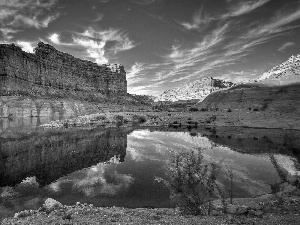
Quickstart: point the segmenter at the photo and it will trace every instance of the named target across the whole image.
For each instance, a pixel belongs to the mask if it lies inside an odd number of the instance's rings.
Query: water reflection
[[[37,182],[43,186],[52,182],[62,176],[70,173],[96,164],[108,160],[115,155],[119,155],[122,162],[126,154],[127,138],[126,136],[130,129],[110,129],[103,130],[96,129],[94,130],[52,131],[44,133],[14,138],[1,139],[0,146],[1,167],[0,176],[0,186],[15,185],[27,177],[34,176],[37,178]]]
[[[277,172],[279,167],[288,177],[299,173],[295,166],[297,162],[290,151],[282,143],[283,131],[273,131],[245,129],[240,130],[219,128],[213,132],[209,130],[173,131],[150,129],[133,130],[129,128],[111,128],[109,129],[79,130],[41,133],[41,134],[15,138],[1,138],[0,153],[0,187],[11,186],[18,195],[10,198],[2,197],[1,210],[13,212],[34,205],[38,206],[44,196],[51,197],[65,204],[74,204],[79,201],[93,204],[97,206],[152,207],[174,207],[173,203],[169,200],[170,192],[165,184],[170,181],[170,159],[174,153],[185,152],[201,147],[204,163],[218,162],[221,166],[217,181],[218,185],[225,190],[229,186],[233,197],[251,197],[272,192],[272,188],[281,179]],[[41,186],[21,186],[14,186],[27,177],[36,177],[36,182]],[[274,158],[276,161],[278,168],[274,168]],[[273,162],[269,159],[272,152]]]

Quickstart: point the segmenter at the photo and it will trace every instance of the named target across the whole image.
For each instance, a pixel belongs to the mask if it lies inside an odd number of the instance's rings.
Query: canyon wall
[[[56,50],[53,46],[40,42],[35,50],[34,54],[23,52],[21,48],[12,44],[0,44],[0,96],[10,95],[48,97],[59,97],[93,101],[101,101],[107,98],[111,99],[127,95],[127,88],[126,73],[123,66],[118,64],[110,65],[109,64],[100,66],[95,63],[89,61],[76,58],[68,54]]]
[[[103,130],[95,130],[65,131],[32,135],[25,137],[0,140],[0,187],[8,185],[18,184],[27,177],[36,176],[37,182],[43,186],[49,184],[64,175],[66,175],[81,169],[86,168],[111,159],[112,157],[116,156],[123,162],[126,154],[127,140],[127,133],[131,132],[131,128],[118,129],[114,128]]]

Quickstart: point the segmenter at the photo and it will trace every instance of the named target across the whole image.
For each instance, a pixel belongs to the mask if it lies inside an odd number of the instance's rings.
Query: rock
[[[248,211],[249,207],[244,205],[243,206],[239,206],[236,212],[237,215],[245,214],[249,212]]]
[[[51,198],[48,198],[43,205],[44,209],[49,212],[50,211],[52,211],[59,208],[61,208],[64,206],[61,203]]]
[[[14,218],[19,218],[26,217],[32,215],[32,212],[28,210],[23,210],[25,211],[20,211],[22,212],[15,213]]]
[[[248,213],[250,216],[261,217],[262,217],[263,213],[264,212],[260,210],[256,210],[251,209],[251,211],[250,209]]]
[[[244,205],[242,206],[230,204],[227,207],[227,212],[231,214],[242,215],[240,214],[245,214],[247,213],[249,208],[248,206],[244,206]]]
[[[260,205],[257,203],[253,202],[249,202],[248,204],[247,202],[247,206],[251,209],[256,210],[261,210],[262,209],[262,205]]]
[[[63,97],[67,96],[78,99],[99,99],[100,98],[126,96],[127,92],[127,88],[126,73],[123,66],[118,64],[113,64],[99,65],[89,61],[76,58],[69,54],[58,51],[53,46],[39,42],[34,54],[25,52],[19,47],[12,44],[0,44],[0,68],[1,82],[0,95],[17,95],[21,93],[23,95],[49,96],[59,96]]]
[[[236,213],[238,209],[238,205],[229,204],[227,207],[226,211],[231,214],[235,214]]]

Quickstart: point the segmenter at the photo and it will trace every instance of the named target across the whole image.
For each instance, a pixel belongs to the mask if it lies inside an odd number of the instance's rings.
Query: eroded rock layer
[[[8,45],[4,44],[0,44],[0,95],[15,95],[57,97],[64,97],[100,101],[106,98],[111,98],[125,96],[127,92],[127,88],[126,73],[123,66],[118,64],[112,65],[104,65],[100,66],[95,63],[89,61],[76,58],[68,54],[56,50],[53,46],[40,42],[35,50],[34,54],[24,52],[18,47],[13,44]]]

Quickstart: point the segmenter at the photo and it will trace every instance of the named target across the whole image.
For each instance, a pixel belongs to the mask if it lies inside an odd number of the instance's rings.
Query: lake
[[[19,127],[19,123],[11,121],[2,121],[0,153],[0,186],[1,190],[0,217],[12,216],[15,212],[26,209],[35,209],[41,206],[46,197],[51,197],[67,205],[74,204],[78,202],[92,204],[96,206],[115,206],[136,208],[141,207],[176,207],[170,199],[170,191],[167,184],[171,182],[170,170],[172,158],[178,153],[201,150],[204,163],[216,162],[220,167],[217,180],[218,185],[227,191],[230,183],[229,172],[233,175],[233,180],[232,192],[234,197],[252,197],[272,192],[272,187],[281,181],[278,171],[278,167],[289,179],[300,173],[299,168],[299,131],[271,129],[257,129],[229,127],[209,128],[204,127],[190,130],[163,128],[131,127],[119,127],[49,130],[44,130],[37,127],[34,120],[34,127],[30,121]]]

